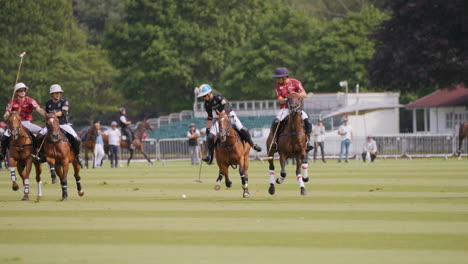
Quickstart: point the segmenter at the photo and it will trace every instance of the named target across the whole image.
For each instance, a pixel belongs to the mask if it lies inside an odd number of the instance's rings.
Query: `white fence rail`
[[[378,136],[374,137],[378,147],[378,151],[379,155],[390,156],[419,156],[442,155],[449,156],[456,152],[458,148],[458,137],[450,134],[397,134],[399,135]],[[147,139],[143,140],[143,144],[145,152],[151,160],[169,161],[176,160],[190,160],[190,156],[188,146],[188,142],[186,138],[172,138],[170,139]],[[339,155],[341,142],[340,137],[330,137],[325,140],[325,153],[327,157],[335,157]],[[355,137],[353,142],[350,146],[349,152],[350,156],[361,153],[363,145],[366,140],[366,137]],[[266,156],[265,138],[254,138],[255,143],[262,145],[264,150],[260,153],[251,152],[251,158],[257,158]],[[126,149],[121,149],[120,160],[126,160],[129,156],[129,151]],[[462,146],[462,153],[468,154],[468,139],[465,139]],[[141,160],[145,160],[144,156],[136,150],[134,154],[134,159]],[[203,140],[199,140],[202,154],[206,154],[206,147]],[[309,157],[314,153],[311,150]],[[320,158],[320,150],[318,155]]]

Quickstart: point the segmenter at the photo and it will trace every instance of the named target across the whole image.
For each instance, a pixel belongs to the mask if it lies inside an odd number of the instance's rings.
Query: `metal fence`
[[[450,134],[398,134],[396,135],[378,136],[374,137],[377,144],[379,156],[392,156],[396,157],[403,156],[448,156],[454,154],[458,148],[458,137]],[[176,160],[190,160],[187,138],[172,138],[170,139],[147,139],[143,140],[144,149],[146,153],[151,160],[169,161]],[[341,139],[337,136],[325,138],[325,153],[327,157],[335,157],[339,155],[340,151]],[[350,147],[349,152],[351,156],[358,155],[363,151],[363,146],[366,141],[366,137],[355,137],[353,142]],[[266,151],[265,144],[266,138],[254,138],[255,143],[261,144],[264,149],[261,153],[251,152],[251,158],[260,158],[266,156]],[[129,150],[125,149],[121,149],[121,153],[120,160],[126,160],[129,156]],[[468,139],[465,139],[462,146],[462,151],[465,157],[468,152]],[[145,160],[144,156],[137,150],[134,154],[134,159],[139,160]],[[199,142],[203,156],[206,152],[206,146],[201,138]],[[312,157],[313,150],[308,154]]]

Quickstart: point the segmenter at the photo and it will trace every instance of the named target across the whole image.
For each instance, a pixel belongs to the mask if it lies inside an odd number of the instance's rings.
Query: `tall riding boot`
[[[6,151],[9,147],[9,145],[10,137],[4,135],[1,140],[1,147],[0,162],[4,161],[6,156]]]
[[[309,120],[308,118],[307,118],[303,120],[305,128],[305,133],[307,138],[306,149],[307,152],[313,150],[314,148],[313,144],[310,139],[310,135],[312,130],[312,125]]]
[[[276,142],[278,135],[277,135],[279,128],[278,130],[279,121],[280,123],[279,119],[275,118],[272,123],[270,131],[270,133],[272,136],[272,143],[271,148],[275,151],[277,151],[277,142]]]
[[[39,133],[38,133],[36,137],[35,136],[34,144],[36,149],[39,149],[39,151],[35,157],[36,159],[42,163],[46,162],[46,157],[44,149],[44,145],[42,143],[45,137],[46,136]]]
[[[245,140],[251,145],[254,150],[258,152],[262,151],[262,148],[256,144],[254,144],[250,134],[246,127],[244,127],[239,131]]]
[[[207,142],[208,152],[207,156],[201,159],[204,161],[208,164],[212,164],[213,159],[214,155],[215,137],[215,135],[211,134],[209,134],[207,138]]]
[[[83,167],[82,163],[82,159],[80,154],[81,148],[81,141],[79,137],[75,137],[74,140],[73,145],[72,143],[73,150],[76,156],[76,159],[78,163],[81,167]]]

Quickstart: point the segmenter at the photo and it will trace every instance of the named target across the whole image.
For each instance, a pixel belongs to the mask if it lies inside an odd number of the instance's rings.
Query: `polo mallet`
[[[269,153],[271,149],[274,142],[275,142],[274,140],[276,136],[277,132],[279,128],[279,126],[281,122],[281,120],[278,120],[278,123],[272,138],[272,140],[268,149],[268,152],[266,153]],[[273,159],[273,156],[270,157],[262,158],[262,160],[268,160]],[[283,117],[284,112],[283,114],[282,112],[281,117]]]
[[[203,162],[201,160],[200,163],[199,170],[198,179],[193,179],[193,181],[201,183],[202,183],[204,182],[200,179],[201,175],[201,171]]]
[[[20,62],[19,64],[17,73],[15,83],[14,85],[16,85],[18,82],[20,74],[22,63],[24,55],[26,55],[26,52],[22,52],[20,55]],[[15,91],[15,89],[13,89],[13,91],[11,101],[14,99]]]

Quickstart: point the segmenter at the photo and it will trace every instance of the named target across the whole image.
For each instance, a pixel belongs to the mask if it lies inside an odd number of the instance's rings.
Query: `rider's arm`
[[[305,90],[302,90],[299,94],[300,97],[302,98],[306,98],[307,96],[307,92],[306,94]]]
[[[40,114],[43,116],[46,116],[46,112],[42,109],[43,108],[37,107],[35,110]]]
[[[286,103],[286,99],[281,96],[278,96],[277,99],[280,104]]]

